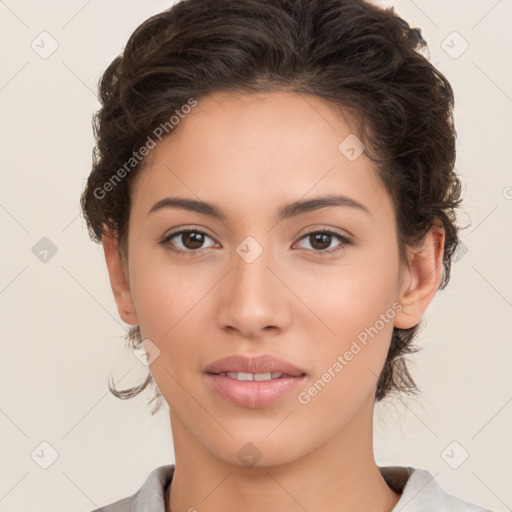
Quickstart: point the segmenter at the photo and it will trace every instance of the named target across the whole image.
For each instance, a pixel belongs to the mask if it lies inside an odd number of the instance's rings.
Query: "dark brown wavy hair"
[[[96,141],[91,172],[81,197],[81,206],[92,240],[101,242],[105,224],[114,230],[122,260],[128,260],[127,240],[130,199],[129,184],[146,160],[134,161],[134,155],[171,116],[190,102],[215,92],[251,93],[280,91],[316,95],[355,119],[359,137],[366,146],[365,153],[373,162],[393,202],[396,218],[401,258],[406,261],[406,247],[419,247],[430,228],[441,227],[445,233],[441,289],[449,282],[452,257],[459,243],[455,212],[460,203],[460,182],[454,170],[456,133],[453,122],[454,94],[449,82],[424,56],[422,50],[428,49],[419,29],[410,27],[392,8],[382,8],[361,0],[183,0],[142,23],[130,37],[123,52],[110,63],[99,83],[100,110],[94,114],[93,126]],[[418,350],[412,343],[419,325],[408,329],[394,328],[388,356],[377,384],[375,400],[379,401],[392,392],[418,393],[418,389],[406,365],[406,355]],[[151,383],[156,392],[151,402],[157,399],[152,415],[162,406],[162,397],[148,368],[147,378],[138,386],[118,392],[112,382],[108,389],[121,399],[134,397]],[[140,329],[137,325],[126,332],[127,346],[134,349],[142,346]],[[118,171],[130,161],[129,173]]]

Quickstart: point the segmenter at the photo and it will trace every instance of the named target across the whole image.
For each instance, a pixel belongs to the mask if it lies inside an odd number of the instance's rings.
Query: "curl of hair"
[[[95,195],[147,140],[154,130],[192,98],[198,100],[213,92],[248,93],[283,91],[322,98],[355,121],[358,136],[365,144],[365,153],[373,162],[392,200],[396,218],[400,256],[406,261],[406,247],[419,247],[428,231],[434,227],[445,231],[442,288],[448,283],[452,257],[459,243],[455,212],[460,202],[461,185],[454,169],[456,132],[453,123],[453,91],[448,81],[421,52],[427,47],[419,29],[410,27],[392,8],[384,8],[359,0],[181,0],[169,9],[146,20],[131,35],[122,54],[116,57],[104,72],[99,84],[100,109],[94,116],[93,127],[96,140],[92,169],[81,198],[81,206],[92,240],[101,242],[105,224],[115,231],[121,257],[128,258],[127,236],[130,207],[129,184],[144,165],[144,159],[102,199]],[[376,386],[376,402],[396,391],[416,394],[417,387],[407,368],[406,355],[418,350],[412,345],[419,325],[408,329],[394,328],[388,356]],[[112,390],[120,399],[135,396],[152,382],[151,372],[140,386],[119,392]],[[130,348],[140,348],[142,341],[139,326],[130,329],[126,339]],[[161,395],[157,388],[158,409],[161,403]]]

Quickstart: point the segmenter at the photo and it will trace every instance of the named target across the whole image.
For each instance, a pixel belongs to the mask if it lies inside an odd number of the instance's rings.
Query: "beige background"
[[[1,349],[0,370],[0,511],[87,511],[134,493],[156,466],[174,462],[167,407],[152,418],[145,406],[148,394],[131,401],[119,401],[107,391],[109,374],[124,387],[139,382],[145,369],[124,347],[124,325],[117,314],[101,249],[89,240],[79,209],[79,196],[90,169],[93,140],[90,116],[99,107],[94,92],[99,77],[139,23],[172,4],[168,1],[87,0],[50,1],[0,0],[0,40],[3,62],[0,70],[1,148],[0,224],[2,229],[2,262],[0,266]],[[512,156],[511,151],[512,89],[511,46],[512,0],[399,0],[386,2],[414,26],[420,27],[429,45],[432,61],[449,78],[455,90],[458,149],[457,167],[466,185],[463,220],[473,223],[462,236],[467,252],[454,264],[452,281],[430,306],[420,340],[424,350],[415,356],[414,375],[423,393],[421,400],[378,406],[375,424],[375,450],[379,465],[411,465],[428,469],[447,492],[498,511],[511,510],[512,504],[512,346],[510,333],[512,326]],[[48,237],[58,250],[43,263],[33,252],[42,237]],[[50,51],[53,39],[59,46],[53,54],[43,59],[30,45],[35,40],[39,52]],[[39,465],[52,462],[53,449],[59,456],[46,470]],[[470,456],[457,470],[450,467],[461,462],[466,451]]]

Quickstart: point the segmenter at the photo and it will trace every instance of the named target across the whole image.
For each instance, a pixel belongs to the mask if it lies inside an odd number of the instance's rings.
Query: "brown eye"
[[[204,242],[204,234],[202,233],[190,231],[191,232],[185,232],[181,234],[181,240],[184,246],[188,249],[197,249],[201,247]]]
[[[194,229],[185,229],[187,230],[182,230],[172,233],[165,238],[161,243],[167,246],[172,250],[178,252],[198,252],[199,249],[204,249],[203,245],[207,237],[213,240],[207,234],[202,231]],[[177,242],[170,242],[175,239]]]
[[[311,246],[311,250],[318,253],[331,253],[344,248],[346,245],[350,244],[350,240],[344,236],[334,232],[326,230],[321,230],[317,231],[312,231],[304,235],[300,240],[307,240]],[[328,249],[337,238],[341,242],[333,248]]]
[[[323,250],[327,249],[331,243],[333,238],[331,234],[321,233],[316,233],[308,235],[311,244],[314,249]]]

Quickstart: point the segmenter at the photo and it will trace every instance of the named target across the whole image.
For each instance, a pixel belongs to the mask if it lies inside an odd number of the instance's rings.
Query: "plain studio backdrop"
[[[102,71],[122,49],[130,34],[143,20],[173,5],[171,1],[83,0],[66,1],[5,0],[0,2],[0,39],[3,63],[0,70],[1,148],[0,220],[2,231],[2,261],[0,267],[1,349],[0,392],[0,511],[33,512],[86,511],[134,493],[154,468],[174,461],[167,405],[153,418],[145,406],[149,392],[129,401],[118,400],[106,389],[109,375],[123,388],[141,381],[147,369],[123,346],[125,325],[119,318],[110,286],[102,248],[90,241],[79,208],[79,197],[91,167],[91,153],[94,142],[90,119],[99,106],[95,92]],[[413,26],[421,28],[429,47],[432,62],[450,80],[456,94],[457,167],[465,188],[461,222],[471,225],[461,234],[464,246],[453,266],[451,283],[433,299],[417,342],[424,349],[413,357],[412,373],[423,393],[419,400],[390,401],[375,408],[375,450],[378,465],[411,465],[428,469],[447,492],[497,511],[512,510],[512,345],[511,341],[512,319],[512,163],[510,123],[512,119],[511,0],[398,0],[379,3],[391,6]]]

